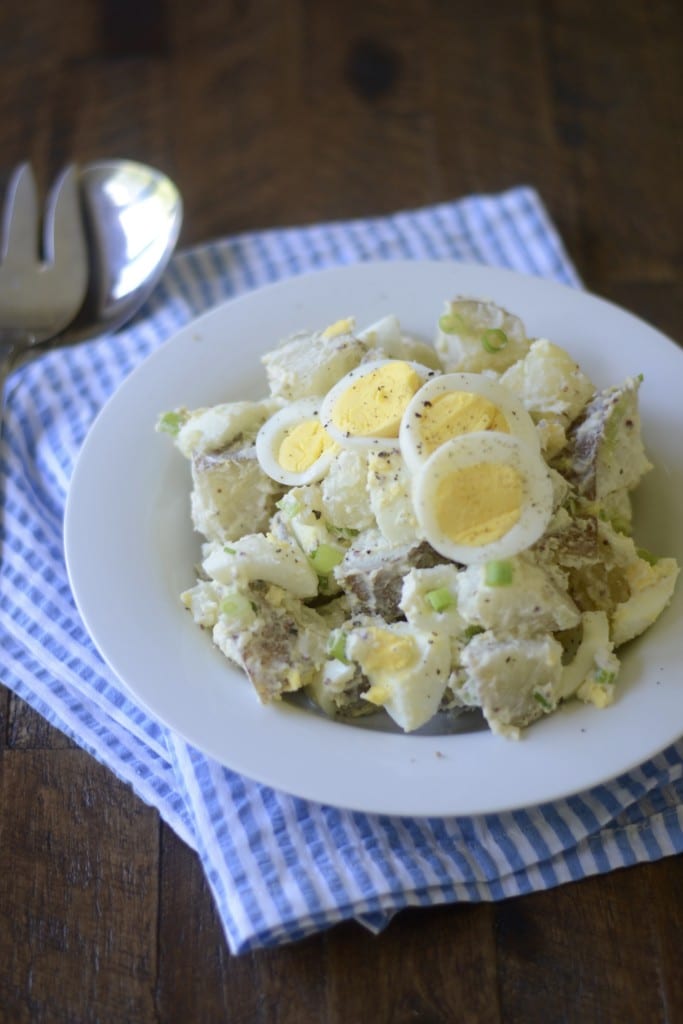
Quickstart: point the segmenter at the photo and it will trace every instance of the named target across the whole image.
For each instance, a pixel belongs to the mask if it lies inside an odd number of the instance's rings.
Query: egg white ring
[[[534,422],[522,403],[513,393],[495,380],[476,373],[457,372],[437,376],[427,381],[411,400],[404,413],[399,433],[399,441],[402,455],[409,468],[415,473],[429,456],[421,453],[418,437],[419,421],[424,402],[451,392],[462,392],[476,394],[488,400],[499,409],[506,419],[512,436],[516,436],[540,453],[540,439]]]
[[[552,482],[549,471],[539,452],[513,435],[489,431],[469,433],[450,440],[436,450],[421,466],[414,480],[413,493],[413,505],[421,533],[434,549],[445,557],[463,564],[479,564],[494,559],[509,557],[526,549],[543,535],[552,514],[553,500]],[[450,473],[479,463],[492,463],[510,466],[519,472],[524,482],[523,504],[519,520],[499,539],[480,546],[461,545],[445,536],[438,523],[433,495],[435,487]]]
[[[334,407],[341,396],[353,383],[375,370],[395,362],[407,363],[426,381],[436,375],[437,371],[415,361],[399,359],[384,359],[363,362],[350,371],[335,384],[325,395],[320,408],[320,418],[327,432],[343,447],[365,451],[372,448],[391,450],[399,450],[399,437],[381,437],[373,435],[354,435],[340,430],[333,422]]]
[[[262,470],[271,478],[282,484],[293,486],[307,485],[322,479],[338,449],[334,444],[325,450],[314,463],[299,473],[286,470],[278,464],[276,453],[286,434],[300,423],[313,419],[319,419],[321,399],[316,396],[288,404],[272,415],[260,428],[255,438],[256,455]]]

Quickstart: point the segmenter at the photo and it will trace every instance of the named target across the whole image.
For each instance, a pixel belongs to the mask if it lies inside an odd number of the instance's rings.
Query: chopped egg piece
[[[347,334],[352,334],[355,327],[355,318],[351,317],[342,319],[336,321],[323,330],[322,337],[327,339],[334,338]]]
[[[382,318],[358,333],[358,339],[366,342],[380,353],[389,358],[416,361],[425,366],[441,371],[442,367],[441,361],[433,346],[403,334],[399,320],[395,315],[391,314]]]
[[[259,580],[275,584],[302,600],[314,597],[318,594],[318,577],[309,560],[296,544],[278,541],[262,534],[245,535],[231,545],[211,544],[205,554],[202,564],[202,568],[207,577],[225,585],[243,584],[251,580]]]
[[[375,705],[383,707],[404,731],[413,731],[431,719],[437,710],[447,684],[450,660],[450,648],[445,634],[420,632],[404,621],[388,625],[384,623],[361,625],[350,632],[347,644],[347,656],[357,662],[370,682],[370,687],[363,695],[364,699]]]
[[[679,570],[677,563],[673,558],[660,558],[652,565],[641,559],[627,569],[626,574],[631,594],[626,601],[617,605],[612,615],[612,636],[615,644],[620,645],[637,636],[654,623],[671,599]]]

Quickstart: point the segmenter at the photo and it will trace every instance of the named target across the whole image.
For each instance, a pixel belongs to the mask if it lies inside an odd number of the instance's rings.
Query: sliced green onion
[[[327,575],[337,565],[343,560],[344,554],[340,549],[332,545],[322,543],[314,550],[310,556],[310,560],[313,567],[318,575]]]
[[[347,636],[342,629],[335,629],[330,632],[327,645],[327,653],[329,657],[340,661],[344,663],[348,663],[346,652]]]
[[[481,338],[481,342],[485,350],[490,353],[496,353],[502,350],[508,343],[508,338],[504,331],[500,329],[488,329],[483,334]]]
[[[236,549],[227,545],[223,545],[223,549],[225,553],[232,555],[236,554]]]
[[[167,412],[160,416],[157,423],[157,430],[167,433],[172,436],[177,436],[180,429],[188,417],[180,412],[171,411]]]
[[[486,631],[483,626],[473,624],[467,627],[465,631],[465,636],[468,640],[477,635]]]
[[[329,529],[343,538],[348,539],[354,539],[360,532],[358,528],[340,527],[339,527],[330,524]]]
[[[513,579],[513,565],[508,561],[491,561],[485,564],[484,581],[487,586],[503,586],[511,584]]]
[[[220,613],[224,615],[242,620],[249,617],[250,612],[256,611],[255,607],[244,595],[237,593],[233,593],[224,597],[220,603],[219,608]]]
[[[455,597],[447,587],[441,587],[430,591],[425,594],[426,600],[436,612],[441,612],[455,604]]]
[[[657,565],[659,558],[644,548],[637,548],[637,554],[639,558],[645,561],[652,566]]]
[[[600,669],[594,673],[595,681],[600,684],[609,684],[613,683],[616,677],[616,673],[605,669]]]
[[[618,516],[612,519],[611,523],[615,531],[630,537],[631,531],[631,525],[629,521]]]
[[[534,700],[546,711],[551,711],[553,708],[553,706],[541,692],[534,690],[533,695]]]
[[[286,494],[275,503],[277,508],[284,513],[284,515],[291,519],[301,510],[301,506],[297,499],[290,494]]]
[[[447,334],[453,334],[464,333],[466,330],[466,325],[462,316],[456,313],[451,312],[442,315],[439,319],[438,323],[440,330]]]

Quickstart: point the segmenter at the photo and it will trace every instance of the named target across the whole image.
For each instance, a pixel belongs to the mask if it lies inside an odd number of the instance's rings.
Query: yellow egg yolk
[[[441,481],[436,492],[436,517],[439,528],[451,541],[464,546],[479,547],[500,539],[517,523],[521,514],[524,488],[522,475],[514,467],[492,463],[479,463],[455,470]]]
[[[364,638],[367,645],[358,660],[364,673],[370,678],[373,684],[364,696],[372,703],[381,704],[387,700],[390,692],[387,686],[387,680],[403,670],[413,667],[419,659],[419,651],[415,640],[410,636],[399,635],[391,631],[377,627],[369,627]]]
[[[468,392],[452,391],[425,402],[420,410],[418,431],[420,439],[422,452],[426,457],[446,441],[454,437],[473,432],[490,430],[505,433],[510,433],[509,425],[502,411],[491,401],[479,395]]]
[[[312,419],[301,422],[285,435],[278,448],[277,457],[278,463],[283,470],[294,473],[302,473],[312,466],[333,443],[332,439],[318,419]]]
[[[341,319],[331,324],[322,332],[322,336],[329,339],[337,337],[343,334],[348,334],[353,331],[354,321],[351,317],[345,319]]]
[[[369,371],[353,382],[339,397],[335,403],[332,414],[332,421],[338,430],[348,435],[393,438],[397,437],[402,416],[410,400],[423,383],[422,378],[410,364],[400,361],[392,361]]]

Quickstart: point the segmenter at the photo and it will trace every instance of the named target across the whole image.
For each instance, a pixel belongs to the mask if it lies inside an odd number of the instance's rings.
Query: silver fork
[[[87,247],[78,191],[77,167],[70,166],[60,174],[46,199],[40,247],[40,216],[36,184],[30,165],[24,164],[15,169],[8,186],[0,231],[0,434],[2,429],[5,383],[15,359],[27,349],[56,335],[74,318],[84,301],[88,282]]]

